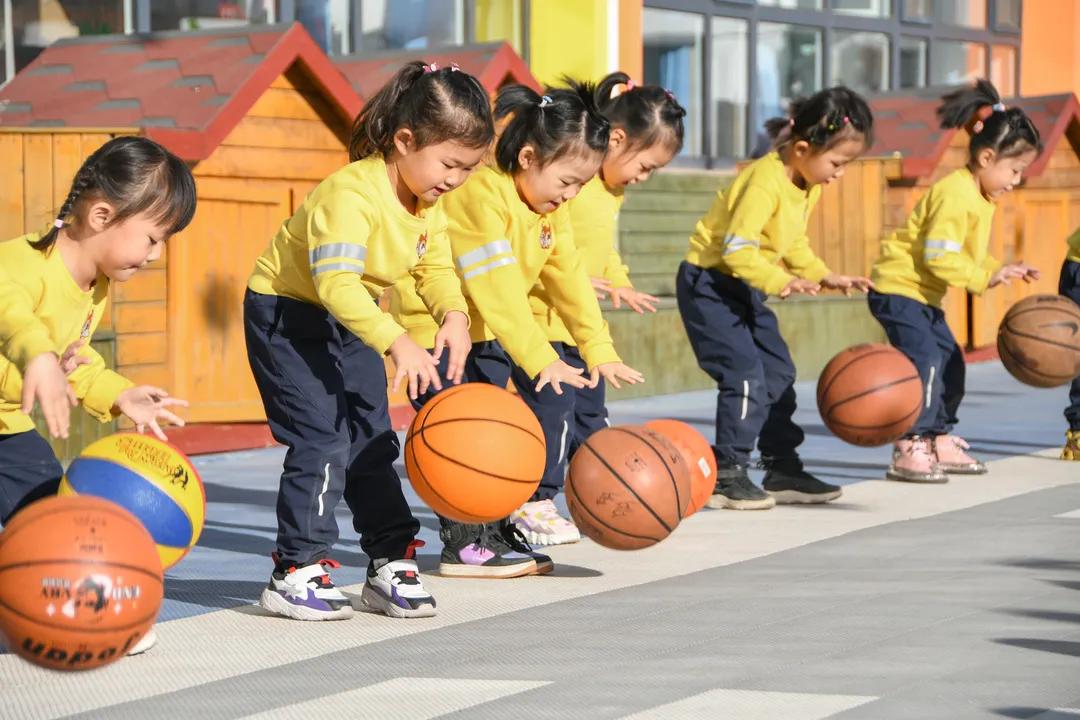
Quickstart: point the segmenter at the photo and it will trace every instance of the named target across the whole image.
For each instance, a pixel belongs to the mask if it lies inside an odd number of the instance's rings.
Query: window
[[[888,90],[890,74],[889,63],[889,43],[888,36],[882,33],[878,33],[837,30],[832,35],[830,53],[831,76],[829,85],[843,84],[861,93],[880,93]]]
[[[718,157],[743,157],[746,153],[746,131],[748,100],[748,22],[741,20],[723,17],[713,17],[711,23],[712,54],[711,65],[711,155]]]
[[[643,10],[644,82],[661,85],[674,93],[688,113],[684,121],[686,131],[683,155],[702,155],[702,80],[704,29],[704,16],[697,14],[649,8]]]
[[[1016,48],[1011,46],[992,46],[991,54],[990,79],[1002,97],[1013,97],[1017,95],[1016,74]]]
[[[368,52],[386,49],[411,49],[463,44],[464,40],[464,17],[463,0],[362,0],[360,4],[360,36],[357,40],[355,51]]]
[[[933,0],[902,0],[902,19],[909,21],[923,22],[930,23],[934,17],[932,4]]]
[[[46,3],[36,0],[13,0],[10,4],[13,46],[9,49],[5,46],[5,58],[10,53],[16,72],[32,62],[43,49],[57,40],[87,35],[125,33],[123,0],[62,0]]]
[[[900,42],[899,88],[904,89],[923,87],[927,82],[927,40],[902,35]]]
[[[984,45],[976,43],[945,40],[937,40],[932,43],[930,68],[932,85],[947,85],[968,83],[986,74],[986,49]]]
[[[994,29],[998,31],[1018,33],[1021,29],[1022,5],[1021,0],[993,0],[994,14]]]
[[[765,6],[772,6],[790,9],[820,10],[822,7],[822,0],[758,0],[759,4]]]
[[[822,88],[822,34],[820,30],[802,26],[772,23],[759,23],[756,72],[758,96],[755,106],[753,126],[758,134],[755,145],[758,151],[767,142],[762,125],[768,118],[786,115],[793,99],[810,95]]]
[[[218,0],[152,0],[149,4],[149,23],[151,31],[186,30],[200,30],[260,23],[273,22],[273,0],[238,0],[233,2]]]
[[[979,28],[987,28],[986,8],[988,0],[934,0],[935,20],[950,25]]]
[[[296,18],[305,28],[319,46],[328,54],[347,54],[351,52],[351,28],[352,14],[349,0],[296,0],[295,10]]]
[[[831,0],[830,7],[835,13],[871,17],[889,17],[891,13],[891,0]]]

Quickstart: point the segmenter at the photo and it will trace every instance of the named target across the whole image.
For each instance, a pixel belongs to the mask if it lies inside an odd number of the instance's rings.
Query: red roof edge
[[[145,135],[161,142],[184,159],[197,161],[208,158],[227,135],[240,121],[274,80],[296,62],[301,63],[316,83],[334,103],[343,119],[350,123],[364,103],[344,77],[314,41],[300,23],[294,22],[267,54],[256,71],[244,83],[212,121],[203,131],[181,131],[164,128],[148,128]]]
[[[1030,165],[1025,173],[1025,177],[1038,177],[1047,167],[1052,156],[1054,147],[1065,135],[1070,124],[1075,121],[1080,121],[1080,102],[1074,94],[1070,94],[1068,100],[1056,119],[1054,124],[1047,136],[1042,139],[1044,150],[1036,160]]]
[[[520,83],[524,84],[539,92],[542,88],[524,61],[507,42],[503,42],[482,74],[478,79],[484,87],[493,93],[498,87],[500,82],[508,75],[512,76]]]

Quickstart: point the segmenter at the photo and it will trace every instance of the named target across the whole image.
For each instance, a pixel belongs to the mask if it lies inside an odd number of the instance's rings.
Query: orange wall
[[[1080,95],[1080,0],[1025,0],[1023,4],[1021,60],[1021,93],[1026,96],[1072,92]]]
[[[618,11],[619,38],[618,53],[618,68],[630,75],[632,79],[639,83],[643,82],[643,46],[642,42],[643,32],[643,0],[619,0]]]

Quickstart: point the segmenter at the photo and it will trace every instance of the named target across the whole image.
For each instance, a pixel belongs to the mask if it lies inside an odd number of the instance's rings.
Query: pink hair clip
[[[54,220],[53,226],[58,229],[62,229],[64,226],[64,221],[60,218],[56,218],[58,219]]]
[[[434,61],[428,65],[423,65],[423,71],[426,73],[432,73],[437,71],[440,67]]]
[[[664,91],[667,99],[672,102],[676,102],[676,97],[673,92],[665,88]]]
[[[844,116],[843,118],[843,122],[845,125],[850,123],[851,122],[849,116]]]
[[[449,68],[451,72],[455,72],[460,71],[460,69],[459,65],[455,62],[451,62],[450,66]]]
[[[788,123],[789,127],[793,127],[795,123],[795,122],[794,118],[789,118],[789,122]]]
[[[980,134],[984,127],[984,123],[981,120],[977,120],[972,127],[972,134]]]
[[[632,79],[628,79],[626,83],[625,82],[627,92],[632,91],[636,86],[636,85]]]

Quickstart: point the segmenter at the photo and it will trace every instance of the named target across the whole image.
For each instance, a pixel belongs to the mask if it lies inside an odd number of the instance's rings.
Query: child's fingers
[[[407,377],[407,373],[404,368],[398,367],[395,372],[392,388],[393,392],[398,392],[404,379]]]
[[[167,437],[156,421],[154,420],[149,422],[149,426],[154,435],[159,439],[163,441],[167,441]]]
[[[434,347],[432,351],[432,357],[437,363],[440,359],[445,346],[445,339],[441,332],[436,335]]]
[[[185,421],[170,411],[164,410],[159,410],[157,414],[159,418],[161,418],[176,426],[181,427],[185,426]]]
[[[618,377],[617,373],[613,372],[605,372],[603,374],[606,381],[616,389],[621,389],[621,386],[618,381]]]
[[[549,384],[549,378],[542,373],[539,377],[537,385],[535,387],[535,391],[538,395],[545,386]]]
[[[551,380],[550,385],[552,389],[556,394],[561,396],[563,393],[560,381],[558,377],[552,377]]]
[[[611,292],[611,300],[613,309],[620,309],[621,307],[620,294],[616,292]]]
[[[189,402],[183,399],[170,397],[166,398],[161,398],[158,402],[159,407],[167,407],[171,406],[184,407],[189,407]]]
[[[429,367],[425,369],[425,378],[429,387],[434,387],[436,391],[441,391],[443,387],[439,372],[437,367]]]

